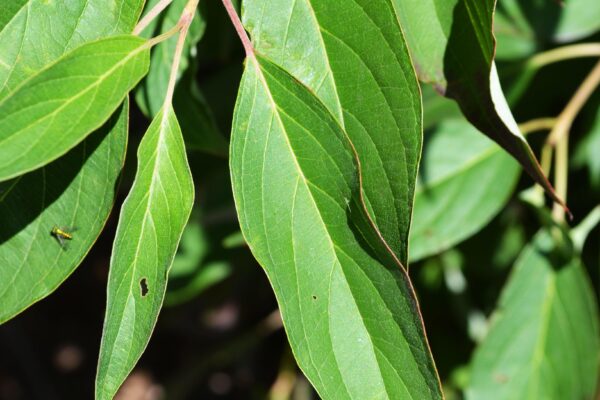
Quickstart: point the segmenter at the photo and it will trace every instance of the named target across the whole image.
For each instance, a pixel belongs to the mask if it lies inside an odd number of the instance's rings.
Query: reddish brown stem
[[[236,11],[231,1],[232,0],[222,0],[225,8],[239,36],[244,48],[247,57],[254,57],[254,49],[250,40]]]

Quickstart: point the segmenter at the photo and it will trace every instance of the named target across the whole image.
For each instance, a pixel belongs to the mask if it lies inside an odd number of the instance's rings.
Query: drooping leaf
[[[349,141],[339,122],[309,90],[279,67],[263,58],[248,57],[235,111],[230,159],[234,194],[242,231],[254,255],[264,268],[275,291],[291,346],[301,368],[323,398],[333,399],[370,398],[377,393],[380,397],[431,399],[443,398],[426,339],[414,292],[405,270],[396,265],[387,265],[377,260],[362,236],[363,232],[355,229],[356,213],[365,212],[360,206],[360,189],[356,159]]]
[[[69,153],[45,167],[9,181],[0,183],[0,285],[0,323],[9,319],[30,305],[51,293],[70,275],[83,259],[101,232],[112,208],[116,196],[115,189],[125,157],[128,123],[128,102],[102,128],[91,135]],[[50,233],[55,226],[60,227],[73,234],[73,240],[65,240],[64,246]]]
[[[149,54],[148,44],[145,40],[132,36],[116,36],[86,44],[67,54],[54,64],[42,70],[0,100],[0,182],[30,171],[55,160],[79,143],[91,132],[103,124],[147,71]]]
[[[392,0],[329,1],[325,0],[281,0],[274,8],[268,0],[245,0],[243,11],[243,20],[257,50],[287,71],[313,91],[345,129],[355,147],[361,162],[364,194],[370,213],[382,236],[401,262],[406,265],[408,235],[418,161],[422,142],[422,113],[418,86],[401,30],[393,11]]]
[[[423,155],[420,166],[409,246],[410,261],[414,261],[446,250],[480,230],[496,215],[505,204],[513,192],[521,171],[517,163],[494,143],[482,135],[466,121],[461,119],[448,119],[443,122],[432,132],[426,134]]]
[[[0,260],[17,259],[12,265],[21,267],[3,270],[7,275],[2,281],[5,285],[14,280],[13,287],[4,287],[6,295],[17,299],[2,301],[6,305],[0,318],[1,322],[52,292],[79,264],[99,234],[114,202],[114,193],[126,148],[128,102],[103,127],[66,155],[41,169],[0,185],[13,188],[9,190],[0,190],[3,199],[0,207],[10,216],[4,216],[0,244]],[[35,0],[26,1],[13,0],[0,3],[0,17],[7,20],[0,25],[0,81],[2,98],[8,91],[56,60],[74,47],[109,34],[127,33],[133,28],[141,8],[142,0],[111,1],[99,0],[50,2]],[[57,250],[58,240],[50,236],[50,230],[56,225],[67,226],[73,219],[77,228],[72,239],[61,253]],[[34,211],[24,205],[36,203]],[[41,228],[35,237],[34,230],[36,226]],[[6,29],[2,29],[9,20],[13,20]],[[18,270],[19,276],[7,276]],[[48,34],[50,26],[53,34]]]
[[[87,42],[117,34],[130,33],[135,25],[143,7],[144,0],[64,0],[58,1],[30,0],[0,33],[0,100],[17,88],[19,84],[57,60],[67,52]],[[8,0],[9,4],[15,0]]]
[[[396,13],[404,29],[408,45],[411,51],[417,72],[421,80],[433,84],[440,93],[457,101],[464,115],[474,126],[508,151],[539,184],[543,186],[553,199],[562,204],[544,174],[527,142],[520,131],[509,108],[502,90],[494,62],[495,39],[492,32],[492,22],[495,0],[436,0],[432,1],[410,0],[393,0],[396,7]]]
[[[108,287],[107,306],[98,365],[96,384],[96,400],[112,399],[119,387],[132,369],[146,347],[155,324],[164,298],[168,273],[193,204],[194,190],[180,129],[172,107],[168,106],[166,110],[160,112],[149,127],[138,149],[138,168],[133,186],[122,207],[112,253]]]
[[[468,400],[549,399],[593,399],[598,373],[598,362],[600,347],[596,297],[584,268],[577,256],[569,257],[559,253],[555,248],[551,235],[543,232],[524,250],[501,297],[500,302],[492,320],[490,330],[480,347],[476,351],[472,364],[470,381],[466,394]]]

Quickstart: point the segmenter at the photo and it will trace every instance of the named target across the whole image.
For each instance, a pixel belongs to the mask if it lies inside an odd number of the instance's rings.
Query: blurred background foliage
[[[120,393],[120,399],[316,399],[316,395],[296,367],[279,320],[276,303],[267,279],[244,245],[237,224],[229,180],[227,145],[236,94],[242,71],[243,51],[219,1],[201,2],[201,10],[193,26],[186,51],[188,55],[175,96],[175,107],[188,146],[191,166],[197,188],[197,201],[171,272],[165,305],[148,349]],[[488,333],[490,316],[517,260],[541,229],[548,224],[546,211],[526,199],[533,183],[506,154],[467,123],[454,103],[441,97],[430,87],[423,86],[425,141],[419,176],[410,246],[410,272],[418,293],[432,349],[448,399],[462,399],[471,377],[469,367],[475,348]],[[51,296],[0,328],[0,399],[81,399],[93,392],[93,379],[102,325],[110,250],[118,215],[114,210],[106,230],[76,273]],[[537,68],[531,61],[536,54],[567,44],[600,43],[600,7],[595,0],[499,0],[494,25],[498,43],[496,60],[502,83],[518,123],[559,114],[598,59],[580,58],[553,63]],[[578,115],[571,130],[568,203],[574,216],[571,226],[577,226],[600,202],[600,91],[596,90]],[[161,64],[174,49],[168,40],[154,51],[152,72],[136,91],[128,157],[122,179],[119,206],[135,173],[135,149],[159,101],[153,93],[161,93],[169,67]],[[594,225],[581,249],[582,264],[598,294],[600,262],[600,230]],[[144,34],[153,35],[171,26],[177,8],[186,2],[176,0],[168,13]],[[533,132],[527,136],[538,156],[548,132]]]

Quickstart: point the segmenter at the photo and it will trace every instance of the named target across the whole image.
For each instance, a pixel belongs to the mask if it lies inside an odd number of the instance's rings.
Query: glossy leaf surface
[[[128,123],[128,107],[124,106],[100,129],[63,157],[43,168],[0,184],[0,258],[1,262],[0,277],[0,322],[4,322],[33,303],[55,290],[77,267],[89,250],[102,230],[114,203],[116,185],[124,162]],[[50,233],[55,226],[60,227],[73,235],[72,240],[64,240],[64,245]]]
[[[417,72],[421,80],[433,84],[440,93],[457,101],[465,117],[479,130],[498,143],[516,159],[523,167],[556,201],[561,202],[556,196],[552,187],[546,178],[531,149],[519,129],[509,108],[502,90],[494,62],[495,40],[492,31],[492,23],[495,0],[435,0],[426,2],[418,0],[394,0],[396,11],[406,34],[407,42],[412,54]]]
[[[549,234],[542,233],[525,249],[516,264],[493,317],[489,333],[475,355],[471,368],[471,379],[467,392],[467,400],[484,399],[593,399],[598,371],[598,359],[600,351],[597,302],[588,277],[581,262],[577,257],[570,259],[557,253]]]
[[[146,72],[148,67],[149,48],[145,40],[132,36],[116,36],[83,45],[32,77],[0,100],[0,181],[12,178],[51,162],[68,151],[105,122]]]
[[[174,112],[170,106],[167,110],[160,112],[149,127],[138,149],[138,168],[133,186],[122,207],[112,253],[108,287],[107,307],[102,338],[96,383],[96,400],[111,399],[134,366],[147,345],[164,299],[168,273],[193,204],[194,190],[180,129]]]
[[[276,8],[267,0],[246,0],[244,4],[243,20],[257,50],[284,69],[314,92],[344,128],[355,146],[361,163],[364,195],[372,218],[389,246],[401,262],[406,266],[408,234],[417,169],[422,139],[422,115],[419,89],[400,27],[394,13],[392,2],[388,0],[367,1],[287,0],[279,1]]]
[[[493,142],[482,135],[466,121],[461,119],[447,119],[431,132],[426,133],[423,155],[420,166],[410,238],[410,260],[414,261],[446,250],[480,230],[501,210],[513,192],[520,173],[519,164]]]
[[[442,395],[425,336],[414,292],[405,271],[397,265],[387,265],[378,260],[354,223],[365,212],[361,205],[359,179],[355,155],[345,133],[334,116],[309,90],[280,68],[263,58],[247,58],[245,71],[236,107],[230,159],[234,194],[242,231],[254,255],[265,269],[276,294],[289,340],[299,365],[324,399],[371,398],[375,393],[382,397],[401,398],[440,399]]]

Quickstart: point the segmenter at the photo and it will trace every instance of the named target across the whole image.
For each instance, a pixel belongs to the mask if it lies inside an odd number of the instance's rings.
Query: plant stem
[[[179,34],[173,60],[163,107],[163,113],[167,113],[171,106],[179,71],[180,64],[186,37],[191,23],[194,17],[196,9],[200,0],[189,0],[184,9],[176,26],[179,28]]]
[[[178,23],[168,31],[162,34],[152,38],[148,40],[148,41],[145,46],[145,47],[150,48],[170,38],[179,32],[180,32],[181,28]]]
[[[568,171],[568,142],[569,138],[568,135],[564,135],[562,139],[557,143],[556,148],[554,178],[554,183],[556,192],[565,203],[566,205],[567,199]],[[555,221],[559,223],[564,222],[565,216],[563,207],[557,204],[554,204],[552,213]]]
[[[247,57],[254,57],[254,49],[250,40],[236,11],[231,1],[232,0],[222,0],[224,6],[228,14],[233,25],[237,32],[239,37],[242,42]]]
[[[557,118],[554,126],[548,137],[546,143],[548,147],[556,146],[555,171],[555,186],[558,196],[566,202],[567,195],[568,175],[568,161],[569,131],[575,118],[581,109],[595,89],[600,83],[600,60],[582,83],[573,96],[567,105]],[[555,204],[553,208],[553,218],[559,223],[564,221],[564,210]]]
[[[563,136],[567,135],[570,128],[576,116],[600,82],[600,60],[585,79],[567,105],[558,117],[554,127],[548,138],[548,142],[552,145],[555,145]]]
[[[525,135],[532,132],[544,130],[551,130],[556,123],[556,118],[550,117],[544,118],[538,118],[530,120],[521,124],[519,124],[519,128],[521,132]]]
[[[520,72],[519,76],[507,94],[508,101],[512,104],[516,103],[521,97],[529,84],[535,75],[538,69],[552,63],[575,58],[588,57],[595,57],[600,56],[600,43],[586,43],[566,46],[539,53],[533,56],[526,62],[524,70]]]
[[[583,43],[585,44],[580,44],[565,46],[540,53],[537,54],[529,59],[526,66],[530,68],[538,69],[549,64],[569,59],[575,58],[600,56],[600,43]]]
[[[139,35],[158,15],[174,0],[160,0],[142,19],[133,30],[133,35]]]

